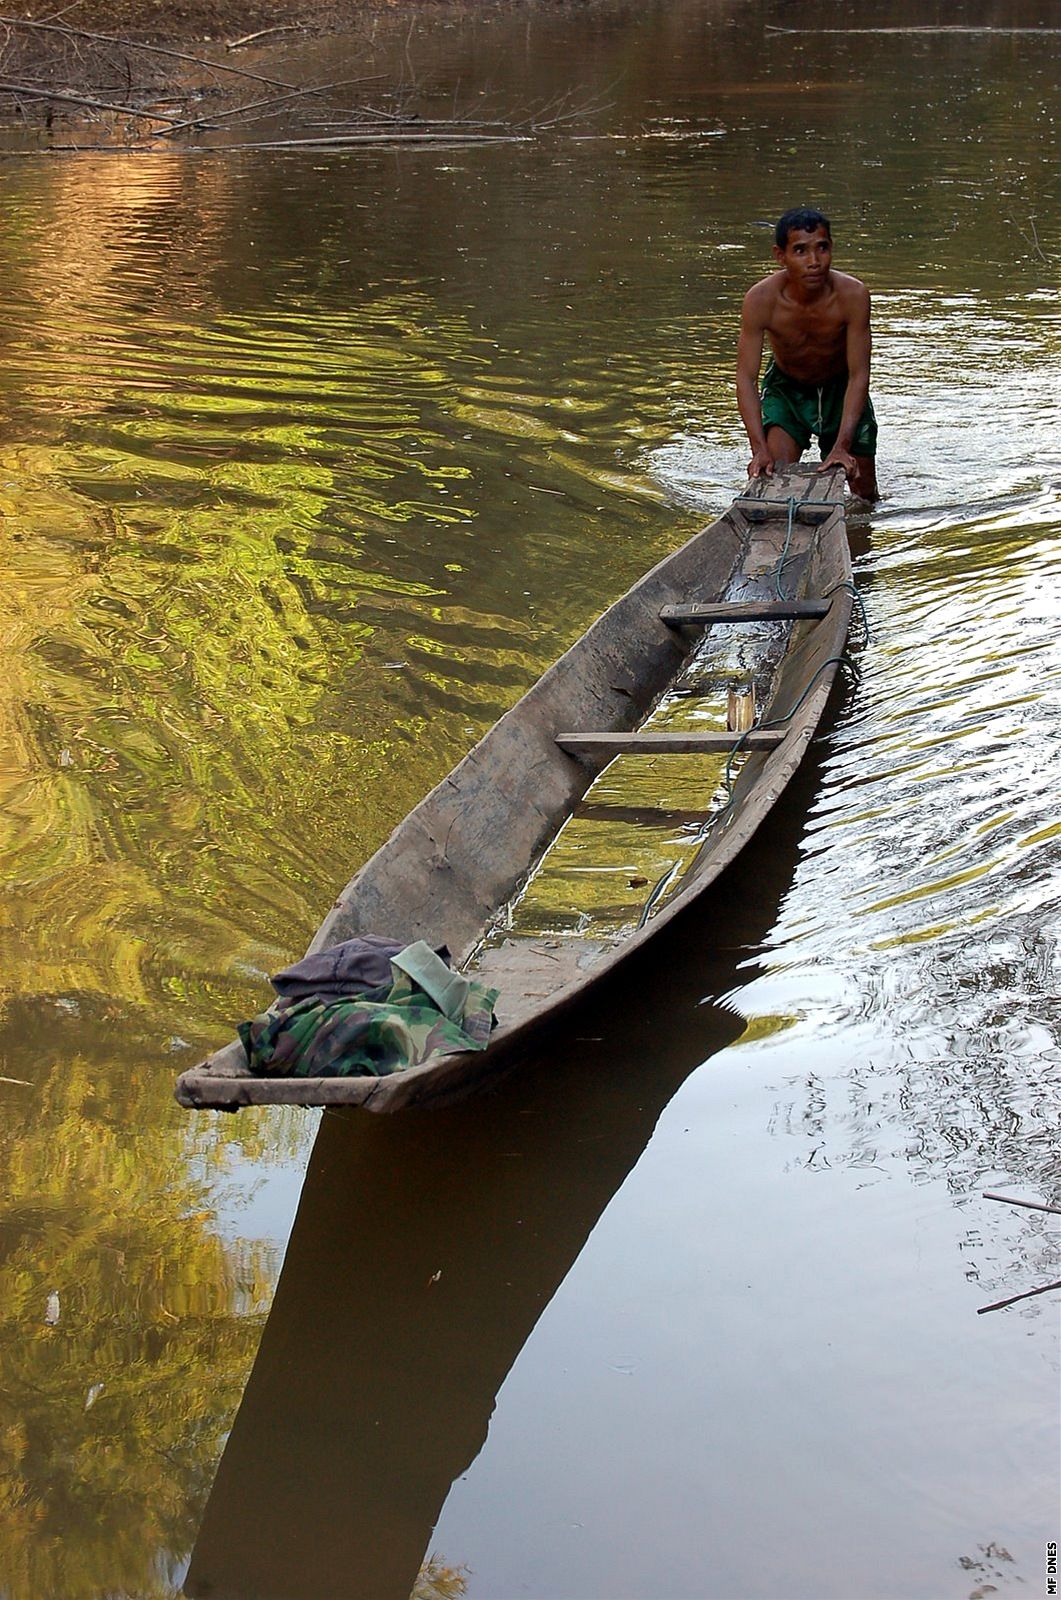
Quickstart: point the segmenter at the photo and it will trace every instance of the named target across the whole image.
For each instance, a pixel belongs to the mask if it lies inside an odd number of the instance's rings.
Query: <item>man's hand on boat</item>
[[[773,476],[775,468],[775,458],[766,443],[755,450],[749,463],[747,471],[749,478],[769,477]]]
[[[849,485],[853,485],[860,472],[859,464],[849,451],[837,443],[823,460],[817,470],[818,475],[827,471],[838,465],[842,466]]]

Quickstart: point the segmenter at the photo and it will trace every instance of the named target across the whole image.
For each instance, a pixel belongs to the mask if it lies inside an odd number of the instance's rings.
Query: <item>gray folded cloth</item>
[[[312,954],[274,975],[270,980],[274,988],[286,1003],[317,996],[324,998],[362,994],[370,990],[390,987],[393,980],[391,962],[407,945],[399,941],[373,934],[365,934]],[[450,957],[447,946],[436,947],[436,953],[448,966]]]

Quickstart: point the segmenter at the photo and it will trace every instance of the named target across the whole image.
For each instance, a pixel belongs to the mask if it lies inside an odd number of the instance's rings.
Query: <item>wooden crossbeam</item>
[[[670,625],[696,624],[737,623],[772,620],[790,620],[825,617],[831,608],[831,600],[825,599],[807,600],[755,601],[748,602],[672,605],[662,607],[659,613],[661,620]]]
[[[583,801],[578,804],[576,814],[580,821],[628,824],[640,827],[695,827],[703,824],[712,813],[708,808],[676,807],[662,800],[655,804],[625,805],[603,801]]]
[[[783,519],[787,521],[789,514],[789,503],[785,500],[770,500],[747,497],[734,500],[732,509],[754,523]],[[805,524],[818,524],[827,520],[837,509],[836,503],[798,503],[793,512],[793,522]]]
[[[772,749],[786,737],[783,730],[751,730],[742,736],[729,732],[698,733],[651,731],[600,733],[563,733],[556,736],[556,744],[567,753],[574,755],[616,755],[625,753],[644,754],[690,754],[694,753],[727,754],[737,746],[743,751]]]

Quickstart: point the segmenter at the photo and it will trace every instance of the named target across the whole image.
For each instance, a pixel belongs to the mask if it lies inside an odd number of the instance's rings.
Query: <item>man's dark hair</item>
[[[831,240],[831,222],[821,211],[811,208],[795,208],[787,211],[780,217],[775,230],[775,241],[779,249],[785,249],[790,231],[813,232],[822,227]]]

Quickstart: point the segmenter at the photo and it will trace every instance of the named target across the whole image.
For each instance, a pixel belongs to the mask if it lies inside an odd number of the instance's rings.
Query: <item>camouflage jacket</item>
[[[289,1002],[282,1000],[238,1028],[252,1071],[260,1075],[311,1077],[338,1076],[385,1076],[421,1062],[431,1055],[483,1049],[489,1041],[498,993],[453,970],[423,942],[416,942],[391,958],[391,984],[343,997],[309,996]]]

